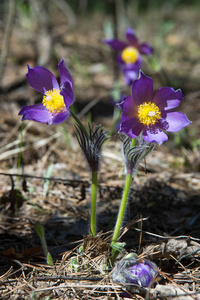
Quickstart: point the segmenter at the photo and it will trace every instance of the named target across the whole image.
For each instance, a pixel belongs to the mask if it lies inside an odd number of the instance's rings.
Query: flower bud
[[[125,174],[134,174],[137,170],[140,161],[148,156],[154,148],[154,144],[149,144],[143,140],[141,135],[135,139],[135,145],[132,145],[133,141],[134,140],[128,137],[122,136],[120,138],[122,142],[122,152],[124,160],[125,166]]]
[[[101,126],[90,126],[88,123],[88,132],[82,128],[79,124],[75,124],[76,132],[76,136],[79,144],[83,152],[91,170],[92,171],[99,171],[102,147],[103,143],[109,138],[108,136],[109,132],[104,130]]]
[[[113,282],[117,283],[126,284],[134,284],[141,287],[148,287],[153,284],[154,285],[159,274],[157,266],[152,262],[144,259],[138,259],[137,255],[134,253],[130,253],[124,258],[119,262],[116,265],[112,273]]]

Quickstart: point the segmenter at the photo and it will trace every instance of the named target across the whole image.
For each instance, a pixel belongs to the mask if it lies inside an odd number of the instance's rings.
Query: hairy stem
[[[96,207],[97,191],[97,181],[98,172],[96,171],[92,171],[92,184],[91,201],[91,207],[90,224],[90,229],[93,236],[97,235],[96,234]]]
[[[114,232],[111,243],[111,247],[115,242],[116,244],[119,235],[122,223],[124,216],[126,206],[128,198],[130,187],[132,179],[132,174],[127,174],[126,176],[124,189],[122,198],[120,207]]]

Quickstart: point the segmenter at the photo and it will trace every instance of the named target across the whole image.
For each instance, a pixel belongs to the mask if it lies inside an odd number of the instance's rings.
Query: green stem
[[[97,180],[98,172],[96,171],[92,171],[92,184],[91,201],[91,208],[90,225],[90,229],[93,236],[95,237],[96,233],[96,207],[97,191]]]
[[[44,228],[40,222],[38,220],[35,224],[35,229],[41,241],[41,242],[46,259],[47,258],[48,252],[48,250],[46,242]]]
[[[73,112],[71,109],[70,112],[71,115],[78,124],[82,129],[83,131],[86,135],[88,138],[88,133],[84,126],[80,120],[78,118]]]
[[[131,183],[132,179],[132,174],[127,174],[126,176],[124,189],[122,198],[120,207],[114,232],[111,243],[111,247],[115,242],[116,244],[119,235],[123,219],[127,202],[130,188]]]

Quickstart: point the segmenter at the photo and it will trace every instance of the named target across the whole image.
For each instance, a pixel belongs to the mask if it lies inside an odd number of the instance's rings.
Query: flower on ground
[[[113,49],[116,51],[120,52],[120,53],[117,58],[117,61],[123,73],[126,84],[129,85],[137,78],[139,70],[140,70],[142,63],[142,55],[148,55],[152,54],[153,50],[153,48],[146,42],[140,42],[135,34],[134,30],[132,28],[128,28],[125,34],[127,41],[123,41],[115,39],[111,39],[105,40],[103,41],[107,44]]]
[[[66,120],[69,115],[69,107],[73,102],[74,97],[73,90],[73,85],[71,76],[65,65],[64,60],[61,60],[58,66],[60,77],[60,87],[55,76],[47,69],[43,67],[39,66],[32,68],[29,65],[28,68],[27,79],[32,88],[43,94],[43,98],[42,103],[28,106],[23,106],[18,115],[23,115],[22,120],[31,120],[42,123],[47,123],[48,125],[57,124],[62,122]]]
[[[155,284],[159,278],[158,279],[159,274],[157,266],[152,262],[148,260],[144,259],[138,259],[137,255],[134,253],[130,253],[124,258],[119,262],[116,265],[112,273],[112,277],[114,282],[116,283],[127,284],[134,284],[141,287],[147,287],[151,285],[155,285]]]
[[[125,96],[122,102],[119,106],[122,111],[122,120],[119,132],[124,133],[130,137],[134,138],[141,134],[142,134],[144,140],[148,143],[157,143],[160,145],[169,139],[163,131],[175,132],[179,131],[191,123],[184,113],[176,112],[171,110],[178,106],[183,98],[183,94],[179,88],[176,92],[173,88],[167,87],[159,88],[153,97],[153,83],[152,79],[141,72],[139,79],[135,80],[132,85],[132,96]]]

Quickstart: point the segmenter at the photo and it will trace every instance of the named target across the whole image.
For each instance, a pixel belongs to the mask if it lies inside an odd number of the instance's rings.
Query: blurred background
[[[108,131],[113,125],[113,106],[111,102],[116,80],[125,94],[130,94],[130,88],[125,86],[122,75],[116,63],[116,53],[103,43],[103,39],[114,38],[125,40],[124,34],[127,27],[132,27],[141,42],[145,41],[154,47],[154,55],[143,57],[142,70],[154,79],[154,89],[164,86],[170,86],[176,89],[181,88],[185,96],[180,108],[193,123],[176,135],[169,135],[169,143],[165,143],[161,151],[173,151],[173,155],[178,153],[181,157],[181,162],[173,162],[189,170],[200,170],[199,158],[200,94],[200,18],[200,2],[196,0],[187,1],[175,0],[167,1],[149,0],[73,0],[69,1],[61,0],[0,0],[0,76],[1,126],[0,139],[1,143],[0,156],[2,169],[16,168],[17,164],[21,131],[21,118],[18,113],[22,105],[29,105],[41,102],[42,96],[29,86],[25,76],[27,72],[27,63],[32,67],[39,65],[46,67],[59,79],[57,66],[59,61],[64,58],[73,78],[74,83],[75,101],[74,106],[82,119],[103,124]],[[73,134],[73,127],[70,122],[60,126],[52,126],[26,121],[25,126],[23,143],[29,146],[23,154],[23,161],[25,165],[34,162],[38,162],[43,156],[47,149],[50,151],[49,144],[35,149],[30,144],[42,137],[48,137],[61,130]],[[57,155],[54,150],[53,162],[58,159]],[[61,145],[65,150],[66,145]]]

